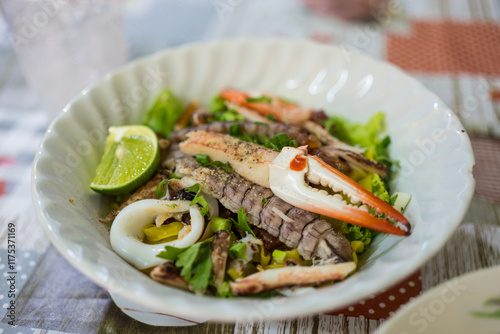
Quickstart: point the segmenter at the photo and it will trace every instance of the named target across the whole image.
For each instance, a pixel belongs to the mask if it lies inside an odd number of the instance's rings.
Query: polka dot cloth
[[[412,29],[409,35],[392,34],[387,37],[387,59],[403,69],[410,71],[436,73],[465,73],[495,75],[500,75],[500,26],[495,22],[428,21],[420,20],[412,20]],[[481,50],[490,50],[482,53]]]
[[[18,296],[21,290],[42,256],[42,254],[36,251],[16,250],[15,266],[15,270],[11,270],[8,263],[7,251],[4,249],[0,249],[0,274],[2,279],[0,282],[0,319],[4,319],[4,322],[9,320],[4,318],[11,299],[9,296],[10,285],[6,278],[12,275],[8,272],[15,272],[15,295]],[[12,328],[8,323],[0,323],[0,333],[16,333],[18,332],[12,332]],[[19,333],[24,333],[21,329]]]
[[[371,319],[386,319],[399,309],[401,306],[420,294],[422,290],[420,275],[420,271],[418,271],[400,283],[399,283],[375,296],[371,296],[367,299],[359,301],[357,304],[347,307],[347,308],[326,313],[329,315],[343,315],[353,317],[363,317]]]

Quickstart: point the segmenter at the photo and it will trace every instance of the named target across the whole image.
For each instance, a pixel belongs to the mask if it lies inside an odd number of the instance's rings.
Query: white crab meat
[[[152,267],[164,262],[164,260],[155,256],[164,250],[165,246],[172,246],[181,248],[190,246],[197,242],[202,235],[205,229],[205,220],[200,211],[197,205],[190,206],[190,201],[177,200],[169,201],[163,200],[145,199],[133,203],[124,208],[117,216],[114,221],[110,231],[110,239],[113,250],[124,259],[140,270]],[[143,242],[145,236],[143,232],[143,227],[148,224],[157,221],[157,217],[161,217],[159,220],[165,221],[165,219],[172,218],[179,220],[182,215],[188,211],[191,217],[191,223],[184,228],[179,234],[178,239],[169,242],[158,244],[147,244]]]

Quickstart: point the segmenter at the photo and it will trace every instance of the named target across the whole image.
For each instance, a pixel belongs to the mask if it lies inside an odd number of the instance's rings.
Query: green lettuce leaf
[[[183,113],[184,108],[179,101],[171,91],[170,89],[166,89],[158,96],[154,104],[144,115],[143,124],[148,126],[157,133],[160,134],[166,138],[174,129],[176,123]]]
[[[347,223],[345,229],[347,230],[346,235],[345,233],[346,237],[349,241],[361,241],[365,245],[365,249],[371,242],[373,237],[374,237],[373,232],[375,232],[371,230],[363,227],[358,226]]]
[[[389,157],[388,147],[390,143],[390,137],[382,135],[385,131],[385,114],[379,111],[370,118],[367,123],[364,124],[351,122],[339,116],[331,116],[324,124],[331,134],[341,140],[351,145],[358,145],[366,149],[365,156],[369,158],[385,164],[390,167],[394,162]]]

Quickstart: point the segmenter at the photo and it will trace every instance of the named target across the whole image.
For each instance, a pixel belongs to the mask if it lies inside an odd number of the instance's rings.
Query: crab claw
[[[293,205],[306,210],[364,227],[383,232],[398,235],[409,235],[411,231],[411,226],[408,220],[399,212],[390,205],[368,191],[348,177],[325,163],[317,157],[307,155],[306,147],[295,148],[285,147],[279,155],[270,164],[270,188],[280,198]],[[331,189],[335,194],[309,186],[308,182]],[[373,208],[377,214],[385,214],[386,218],[378,218],[370,214],[368,207]],[[349,204],[344,200],[345,196],[349,197]],[[395,225],[390,224],[389,218],[394,221]],[[356,205],[361,202],[361,207]]]
[[[308,120],[311,118],[312,109],[308,109],[269,94],[264,94],[253,96],[247,93],[230,89],[225,89],[220,92],[220,96],[231,104],[229,105],[236,108],[241,107],[255,111],[264,116],[270,115],[274,117],[278,120],[287,123],[292,123],[299,124]]]

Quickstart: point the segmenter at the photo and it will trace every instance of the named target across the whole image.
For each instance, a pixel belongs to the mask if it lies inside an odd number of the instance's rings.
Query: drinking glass
[[[122,26],[123,20],[121,0],[0,0],[0,9],[3,13],[10,30],[9,38],[15,50],[28,82],[47,111],[54,117],[63,107],[84,88],[107,72],[127,62],[127,47]]]

